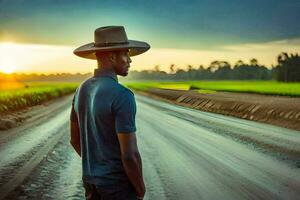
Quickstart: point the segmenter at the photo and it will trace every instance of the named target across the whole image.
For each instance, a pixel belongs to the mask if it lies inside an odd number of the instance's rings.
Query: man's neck
[[[117,75],[114,69],[109,67],[101,67],[99,68],[98,66],[98,68],[94,70],[94,74],[95,76],[99,76],[100,74],[100,76],[107,75],[113,78],[117,81],[118,81]]]
[[[101,65],[99,66],[98,64],[98,68],[99,70],[110,71],[114,71],[115,72],[114,68],[112,67],[114,66],[105,65]]]

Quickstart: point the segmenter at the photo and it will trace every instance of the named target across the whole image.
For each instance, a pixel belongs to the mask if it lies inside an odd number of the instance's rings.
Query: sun
[[[10,74],[14,72],[15,72],[16,68],[16,65],[12,64],[14,63],[8,60],[1,60],[0,63],[0,72],[2,72],[6,74]]]
[[[16,46],[16,44],[9,42],[2,42],[4,43],[0,43],[0,72],[8,74],[14,73],[17,69],[17,64],[19,61],[19,55],[17,58],[16,55],[18,55],[18,49]]]
[[[1,54],[0,57],[0,72],[7,73],[5,74],[10,74],[14,72],[15,72],[16,68],[16,58],[14,58],[10,56],[3,54]],[[0,53],[2,53],[1,50],[0,48]]]
[[[15,72],[16,67],[12,65],[10,65],[6,66],[0,67],[0,71],[4,72],[2,73],[10,74],[14,72]]]

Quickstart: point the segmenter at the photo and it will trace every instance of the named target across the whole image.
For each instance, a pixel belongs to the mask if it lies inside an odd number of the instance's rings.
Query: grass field
[[[30,106],[36,105],[48,100],[65,95],[66,94],[73,93],[76,89],[79,84],[77,83],[70,83],[48,82],[29,82],[23,83],[17,82],[19,83],[13,82],[9,83],[0,83],[0,112],[16,110]]]
[[[300,83],[284,83],[272,81],[197,81],[175,82],[148,82],[129,82],[125,83],[126,86],[133,89],[138,90],[146,91],[150,88],[156,88],[173,89],[186,90],[193,89],[205,93],[217,91],[236,92],[253,93],[273,95],[294,96],[300,96]]]
[[[300,96],[300,83],[281,83],[273,81],[197,81],[175,82],[149,82],[146,81],[142,82],[128,82],[124,84],[131,89],[146,91],[150,88],[158,88],[169,89],[186,90],[193,89],[202,93],[212,93],[216,91],[238,92],[255,93],[275,95],[294,96]],[[66,94],[73,93],[80,83],[42,82],[10,83],[0,83],[0,112],[16,110],[30,106],[36,105],[48,100],[65,95]]]

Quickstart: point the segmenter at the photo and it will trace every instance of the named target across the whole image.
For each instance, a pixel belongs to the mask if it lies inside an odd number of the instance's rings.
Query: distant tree
[[[210,64],[211,71],[215,72],[214,73],[213,78],[216,79],[223,79],[221,80],[227,79],[231,79],[231,68],[230,64],[226,61],[215,61]]]
[[[211,62],[208,68],[209,71],[212,72],[216,71],[218,69],[219,65],[219,61],[214,61],[212,62]]]
[[[220,61],[222,62],[219,62],[219,68],[215,71],[215,75],[216,79],[220,79],[223,80],[228,79],[232,79],[232,71],[231,66],[228,62],[224,61]]]
[[[191,65],[188,65],[187,68],[187,73],[186,71],[187,75],[187,78],[191,80],[195,80],[200,78],[200,74],[199,70],[195,68]]]
[[[264,66],[259,64],[257,60],[258,59],[253,58],[251,59],[250,60],[250,64],[247,64],[245,63],[241,60],[237,61],[235,65],[234,66],[232,73],[231,73],[234,79],[243,80],[266,80],[271,78],[272,76],[272,74],[270,70]]]
[[[258,60],[254,58],[253,58],[251,59],[250,60],[250,65],[254,66],[258,66]]]
[[[187,67],[187,71],[192,71],[193,70],[193,66],[192,65],[188,65]]]
[[[203,65],[199,65],[198,70],[201,71],[205,70]]]
[[[181,80],[184,79],[186,79],[186,75],[185,77],[186,72],[182,69],[179,68],[176,70],[175,79]]]
[[[203,65],[199,65],[199,66],[196,70],[196,76],[195,74],[196,78],[195,79],[201,80],[202,78],[203,80],[206,74],[206,70]]]
[[[159,72],[160,70],[160,66],[159,65],[155,65],[154,70],[155,72]]]
[[[290,56],[288,53],[282,52],[277,58],[278,64],[275,69],[275,70],[277,74],[277,79],[278,81],[289,82],[299,82],[300,80],[300,55],[299,57],[298,53],[292,54],[291,52]]]
[[[234,68],[237,67],[245,65],[245,64],[242,60],[238,60],[234,66]]]
[[[169,68],[171,73],[173,74],[175,71],[175,65],[173,64],[171,64]]]

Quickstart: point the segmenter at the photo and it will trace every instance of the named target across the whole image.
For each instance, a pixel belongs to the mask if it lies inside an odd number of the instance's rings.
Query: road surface
[[[136,95],[137,105],[137,114],[136,118],[138,143],[143,162],[144,177],[147,191],[144,199],[170,199],[174,200],[217,199],[299,199],[300,195],[300,132],[268,125],[190,109]],[[21,126],[7,131],[0,131],[0,199],[84,199],[81,178],[81,166],[80,159],[69,144],[69,118],[71,95],[58,100],[54,101],[44,108],[33,111],[33,116]]]

